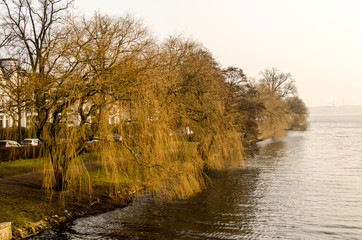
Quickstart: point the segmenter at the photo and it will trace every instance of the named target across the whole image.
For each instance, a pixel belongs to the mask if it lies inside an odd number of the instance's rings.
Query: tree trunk
[[[18,108],[18,127],[17,125],[19,144],[22,140],[22,123],[21,125],[22,117],[22,113],[20,108]]]
[[[66,189],[66,186],[67,182],[65,174],[64,175],[63,171],[56,171],[58,172],[54,172],[55,176],[55,184],[54,189],[57,191],[62,191]]]
[[[69,167],[70,166],[63,166],[65,165],[61,163],[61,159],[60,154],[61,156],[60,152],[58,156],[53,156],[51,157],[53,166],[55,181],[54,190],[58,191],[62,191],[66,190],[68,181],[67,178],[67,174]]]

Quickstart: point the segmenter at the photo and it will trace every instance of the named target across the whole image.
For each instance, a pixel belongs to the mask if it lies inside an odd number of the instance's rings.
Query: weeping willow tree
[[[290,73],[283,73],[275,68],[267,69],[261,72],[261,78],[257,87],[259,96],[255,100],[262,103],[264,107],[263,111],[261,111],[259,118],[259,127],[262,139],[264,139],[276,136],[283,136],[286,134],[286,130],[304,130],[308,127],[307,120],[308,112],[303,101],[298,96],[297,89],[295,85],[295,82]]]
[[[227,89],[226,108],[228,113],[234,116],[233,124],[240,133],[243,145],[247,148],[249,147],[254,148],[260,134],[258,120],[260,115],[265,108],[260,98],[258,98],[259,94],[258,90],[252,80],[248,79],[242,69],[235,67],[228,67],[222,71],[224,76]]]
[[[111,112],[120,112],[125,115],[116,125],[100,124],[101,128],[99,134],[107,132],[115,132],[123,139],[119,143],[113,142],[108,144],[107,148],[101,148],[101,159],[103,168],[110,181],[110,190],[114,195],[146,189],[156,195],[169,198],[177,197],[182,198],[188,197],[201,190],[205,183],[205,168],[220,169],[230,166],[238,166],[242,163],[242,147],[239,136],[231,124],[232,115],[227,115],[225,109],[225,89],[224,80],[217,65],[209,53],[198,44],[176,38],[171,38],[159,47],[154,45],[133,58],[129,58],[118,65],[113,75],[118,86],[107,105],[112,107],[102,115],[105,123],[109,120]],[[195,142],[190,142],[191,137]],[[126,182],[122,181],[126,177]]]
[[[164,85],[167,80],[163,74],[162,69],[158,63],[162,60],[157,46],[149,36],[146,29],[137,21],[129,17],[121,18],[113,18],[96,14],[92,19],[74,19],[66,29],[69,35],[58,50],[60,64],[54,70],[55,74],[48,77],[52,86],[45,105],[46,112],[40,135],[50,157],[50,165],[53,170],[47,177],[45,185],[56,190],[77,189],[92,190],[92,184],[86,168],[79,157],[89,136],[96,136],[101,139],[99,154],[101,171],[108,180],[110,195],[118,195],[146,188],[156,194],[169,197],[186,197],[201,189],[203,184],[203,163],[197,153],[196,148],[184,143],[180,138],[177,129],[173,127],[175,119],[171,108],[167,108],[164,101],[165,97]],[[113,141],[115,133],[121,141]]]
[[[308,110],[305,104],[302,99],[297,96],[292,96],[294,97],[289,97],[286,99],[289,109],[289,114],[291,118],[289,125],[289,129],[294,130],[302,130],[302,131],[307,129],[309,125],[307,120],[308,118]]]
[[[115,103],[112,95],[119,90],[118,97],[127,91],[123,87],[129,83],[122,80],[119,84],[116,73],[120,63],[132,57],[148,44],[146,29],[141,26],[139,22],[129,17],[113,19],[109,17],[96,14],[90,19],[80,18],[72,19],[61,32],[68,32],[68,37],[61,40],[57,49],[58,65],[53,69],[53,73],[48,82],[52,84],[44,108],[46,112],[38,128],[39,136],[48,151],[50,158],[50,165],[54,171],[48,175],[46,186],[59,190],[68,189],[70,183],[80,183],[85,182],[90,190],[89,178],[86,168],[79,158],[79,154],[84,150],[85,144],[89,137],[97,135],[102,137],[107,134],[102,125],[110,125],[102,120],[109,115],[110,107]],[[78,180],[68,181],[79,176]]]
[[[293,120],[302,119],[305,114],[299,102],[294,98],[295,86],[289,74],[279,74],[276,69],[264,71],[262,82],[256,87],[246,86],[243,82],[231,83],[232,74],[238,74],[237,78],[245,81],[245,76],[236,69],[230,69],[226,72],[221,69],[210,52],[198,43],[173,36],[159,44],[140,21],[129,16],[113,17],[97,13],[90,18],[82,17],[64,17],[72,2],[65,0],[28,2],[24,4],[2,0],[1,5],[9,12],[4,25],[17,36],[18,47],[11,46],[13,51],[23,52],[29,67],[23,71],[29,83],[29,107],[34,114],[36,135],[43,141],[45,151],[49,158],[47,176],[44,182],[46,188],[61,191],[72,189],[81,192],[92,192],[95,184],[80,155],[86,148],[88,140],[97,137],[98,174],[105,178],[110,196],[115,197],[144,189],[162,197],[188,197],[205,187],[205,169],[221,169],[243,165],[243,142],[249,132],[253,138],[256,134],[255,122],[259,122],[259,129],[263,137],[282,135]],[[44,9],[40,14],[35,13],[40,9]]]
[[[286,131],[289,127],[290,116],[288,114],[288,108],[287,103],[280,99],[278,95],[264,84],[260,84],[258,87],[258,94],[257,101],[260,101],[264,106],[263,110],[259,113],[259,117],[258,121],[260,136],[261,139],[267,139],[273,137],[281,137],[286,135]]]
[[[167,66],[172,66],[166,70],[166,75],[170,77],[167,92],[168,105],[173,106],[174,116],[174,126],[180,130],[185,129],[191,129],[194,139],[199,142],[199,152],[206,168],[219,169],[225,167],[227,163],[233,163],[237,164],[242,163],[242,146],[236,130],[232,124],[233,115],[228,114],[226,107],[226,89],[224,79],[217,64],[210,54],[200,45],[194,42],[188,41],[183,41],[177,38],[170,38],[164,45],[165,52],[168,62]]]
[[[92,185],[87,174],[86,168],[79,161],[79,154],[89,133],[102,139],[99,150],[99,157],[101,165],[100,171],[108,179],[110,195],[117,196],[144,189],[162,197],[187,197],[201,190],[204,185],[205,168],[220,169],[230,166],[239,166],[242,162],[242,146],[239,135],[233,125],[233,115],[227,112],[225,99],[226,91],[223,75],[211,55],[198,44],[173,38],[159,46],[148,37],[146,31],[132,19],[113,19],[106,16],[95,15],[91,21],[83,19],[72,26],[75,36],[69,40],[76,43],[74,48],[67,47],[73,55],[71,59],[77,59],[77,67],[72,71],[66,88],[70,98],[64,97],[62,101],[57,101],[63,109],[52,113],[53,118],[59,111],[59,121],[52,121],[59,131],[55,133],[52,129],[43,132],[52,139],[66,140],[64,144],[51,142],[49,150],[57,146],[52,163],[54,174],[49,179],[54,176],[57,187],[57,176],[61,176],[61,190],[69,187],[67,181],[77,175],[79,180],[73,182]],[[69,122],[68,116],[74,116],[78,116],[78,124],[72,128],[60,122]],[[115,141],[110,137],[116,134],[121,141]],[[196,143],[190,143],[190,134]]]
[[[160,44],[155,41],[141,22],[129,16],[121,17],[113,17],[97,14],[90,18],[81,17],[67,18],[63,14],[70,5],[71,1],[37,1],[24,5],[15,3],[11,6],[4,0],[2,5],[19,14],[9,14],[8,25],[16,27],[15,15],[23,22],[15,29],[9,29],[31,36],[25,39],[20,39],[28,52],[30,67],[27,75],[32,87],[31,107],[35,113],[35,122],[36,134],[44,144],[44,148],[49,158],[47,176],[44,182],[46,188],[61,191],[72,189],[91,193],[94,184],[87,168],[80,157],[89,139],[97,136],[100,140],[97,148],[99,172],[106,180],[110,196],[115,197],[144,189],[162,197],[187,197],[204,188],[205,169],[219,169],[242,164],[242,146],[239,134],[233,124],[235,117],[227,108],[227,93],[224,78],[219,67],[209,52],[204,49],[201,45],[175,37]],[[30,24],[35,30],[29,32],[21,27]],[[44,8],[43,15],[34,13],[34,9]],[[39,40],[45,40],[39,45]]]

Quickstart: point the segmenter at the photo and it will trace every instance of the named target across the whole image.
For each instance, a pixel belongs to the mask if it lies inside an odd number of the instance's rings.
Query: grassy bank
[[[144,173],[137,168],[140,163],[136,164],[132,158],[122,151],[117,153],[124,155],[124,160],[117,162],[118,166],[124,166],[120,171],[118,167],[104,168],[103,164],[112,164],[113,162],[104,163],[96,153],[83,153],[81,158],[87,168],[84,172],[85,182],[77,180],[74,186],[70,187],[67,191],[59,192],[47,190],[44,186],[44,179],[50,170],[44,167],[49,160],[45,158],[34,159],[0,163],[0,222],[12,222],[13,233],[15,237],[24,237],[38,232],[45,228],[77,217],[99,213],[126,205],[133,199],[135,193],[140,193],[143,189],[157,194],[158,189],[171,187],[171,183],[180,188],[181,197],[191,193],[199,191],[199,186],[185,177],[189,172],[196,171],[191,163],[197,156],[197,143],[175,142],[172,146],[168,145],[162,146],[162,152],[157,157],[162,160],[162,167],[155,165],[150,165],[152,172],[161,171],[157,174],[164,174],[162,181],[156,174],[153,178],[159,182],[146,181],[144,176],[138,175]],[[182,183],[191,188],[190,193],[183,193]],[[167,169],[178,168],[179,174],[174,176],[172,172]],[[172,148],[182,146],[183,151],[172,151]]]
[[[93,197],[85,196],[74,198],[72,193],[68,193],[64,195],[54,194],[50,197],[45,191],[40,189],[22,190],[20,195],[10,190],[5,192],[0,197],[1,210],[0,217],[0,222],[8,221],[12,222],[12,226],[13,236],[21,238],[35,234],[43,230],[43,229],[78,217],[100,213],[119,207],[125,206],[131,198],[127,197],[117,199],[109,198],[103,188],[96,188],[93,193]]]
[[[47,159],[45,158],[38,158],[36,159],[28,159],[18,160],[10,162],[6,162],[0,163],[0,178],[21,174],[39,171],[44,169],[44,164]]]
[[[116,199],[108,194],[109,179],[106,178],[104,173],[100,170],[93,163],[97,160],[97,156],[89,153],[81,155],[83,162],[93,164],[93,168],[89,170],[89,175],[93,183],[92,191],[88,193],[79,194],[74,190],[61,193],[47,191],[42,187],[44,175],[44,164],[47,159],[43,158],[27,160],[20,160],[12,162],[0,163],[0,222],[12,222],[13,232],[14,236],[19,237],[23,237],[36,232],[44,228],[60,222],[64,222],[68,219],[85,215],[98,213],[118,207],[123,206],[129,201],[132,196],[130,195],[118,196]]]
[[[4,162],[0,163],[0,178],[2,178],[16,175],[35,172],[44,170],[45,163],[46,163],[50,160],[46,158],[38,158],[34,159],[24,159],[7,162]],[[82,159],[84,163],[92,162],[97,160],[97,156],[91,153],[85,153],[81,155],[81,159]]]

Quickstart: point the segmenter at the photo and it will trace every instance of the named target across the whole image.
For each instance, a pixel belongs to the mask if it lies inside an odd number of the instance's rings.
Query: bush
[[[7,162],[16,160],[21,159],[29,159],[43,157],[44,153],[42,145],[37,145],[39,146],[30,146],[16,147],[0,148],[0,162]]]

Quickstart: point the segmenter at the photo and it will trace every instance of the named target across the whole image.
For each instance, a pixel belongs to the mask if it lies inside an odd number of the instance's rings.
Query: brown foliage
[[[265,136],[280,135],[286,129],[285,106],[277,92],[267,88],[266,84],[256,87],[249,83],[242,71],[235,69],[222,71],[211,54],[200,44],[177,37],[171,37],[161,44],[156,42],[141,22],[131,17],[111,17],[97,13],[91,18],[69,18],[65,21],[62,14],[68,7],[69,1],[42,1],[45,15],[54,8],[50,20],[39,18],[37,26],[47,31],[43,45],[33,45],[26,39],[19,39],[24,47],[31,47],[25,54],[31,67],[27,76],[33,85],[32,107],[36,113],[36,135],[43,141],[45,152],[50,158],[49,169],[44,187],[61,191],[67,189],[75,191],[92,193],[93,184],[86,167],[79,157],[80,153],[86,149],[86,141],[97,136],[99,141],[94,149],[99,155],[99,174],[103,178],[111,198],[145,189],[159,196],[170,198],[177,197],[182,198],[190,196],[205,186],[205,169],[221,169],[243,165],[243,141],[256,138],[258,130],[255,123],[260,123],[260,131]],[[37,39],[44,35],[31,35],[30,39]],[[27,18],[21,18],[25,25]],[[63,23],[62,28],[57,23]]]

